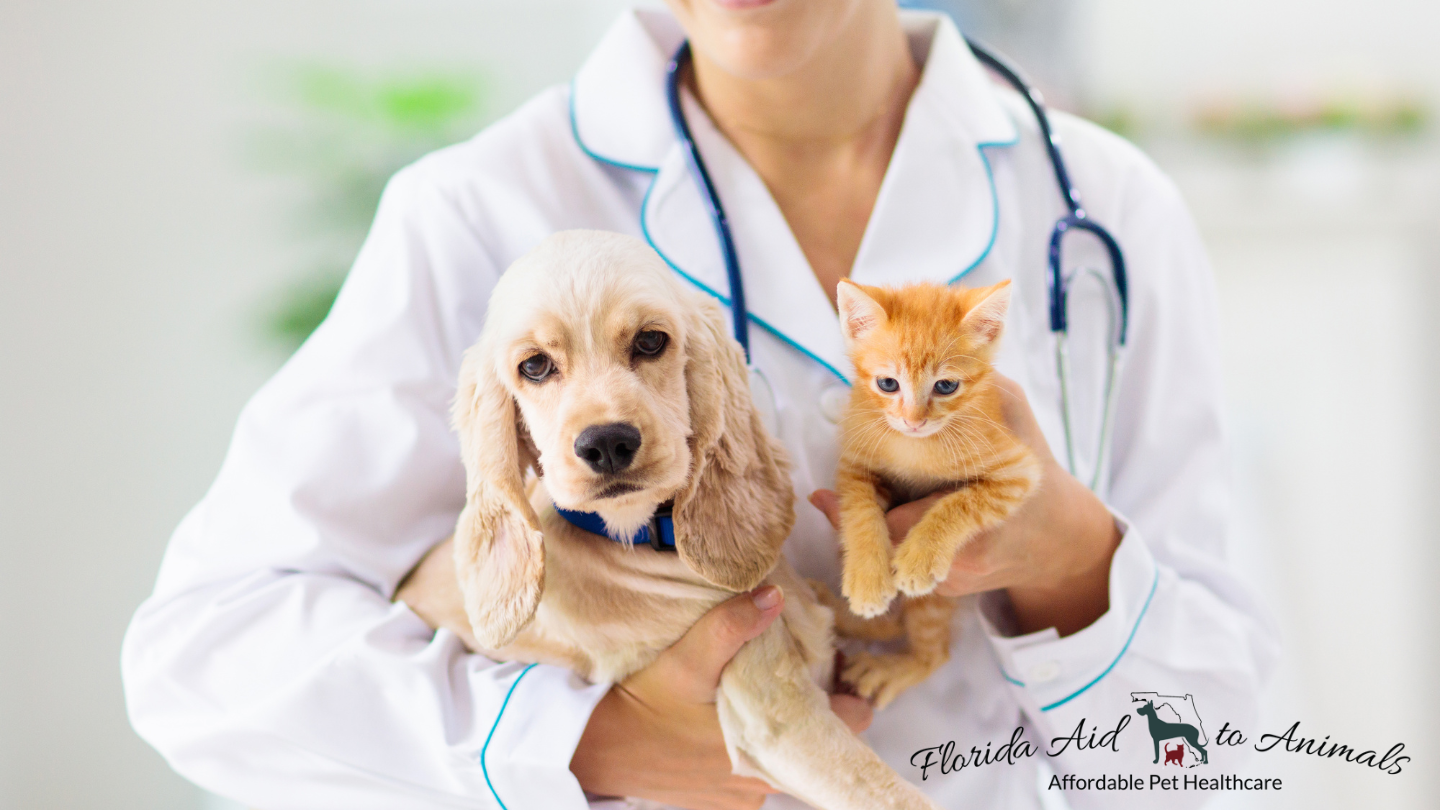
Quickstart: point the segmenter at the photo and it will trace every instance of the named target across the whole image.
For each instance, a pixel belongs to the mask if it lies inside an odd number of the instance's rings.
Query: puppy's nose
[[[625,423],[588,426],[577,438],[574,447],[576,455],[583,459],[594,472],[606,474],[622,471],[631,464],[641,444],[641,435],[638,429]]]

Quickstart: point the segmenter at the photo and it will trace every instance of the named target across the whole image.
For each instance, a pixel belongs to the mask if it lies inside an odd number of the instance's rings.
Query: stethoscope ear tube
[[[1113,339],[1122,347],[1126,344],[1128,328],[1128,280],[1123,253],[1112,235],[1103,227],[1088,218],[1082,209],[1063,218],[1055,224],[1049,243],[1047,285],[1048,289],[1050,328],[1053,333],[1068,333],[1068,279],[1062,269],[1062,249],[1065,236],[1073,230],[1083,230],[1097,237],[1106,251],[1110,263],[1118,307]]]
[[[1067,469],[1097,493],[1106,473],[1117,402],[1118,382],[1124,358],[1125,348],[1116,335],[1123,326],[1120,311],[1121,304],[1118,295],[1106,295],[1105,301],[1108,318],[1106,364],[1100,427],[1094,462],[1087,480],[1082,475],[1078,458],[1079,453],[1074,441],[1074,429],[1070,387],[1071,371],[1068,329],[1055,331],[1056,361],[1060,390],[1060,413],[1064,434]],[[1111,289],[1104,274],[1094,268],[1088,268],[1080,272],[1095,278],[1107,292]],[[1067,285],[1073,276],[1061,278]]]

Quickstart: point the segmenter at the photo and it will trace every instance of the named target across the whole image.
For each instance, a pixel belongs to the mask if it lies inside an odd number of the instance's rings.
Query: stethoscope
[[[1088,217],[1060,151],[1059,139],[1051,127],[1041,94],[1020,76],[1016,69],[967,37],[966,42],[976,57],[1018,91],[1033,113],[1041,131],[1055,179],[1068,213],[1055,223],[1049,242],[1047,283],[1050,329],[1055,338],[1057,372],[1060,384],[1060,407],[1069,472],[1079,477],[1071,402],[1068,313],[1068,291],[1078,272],[1094,277],[1112,294],[1106,297],[1109,320],[1106,372],[1096,459],[1088,483],[1093,491],[1102,480],[1113,421],[1116,387],[1127,338],[1128,316],[1128,285],[1123,254],[1115,238],[1103,227]],[[666,81],[667,101],[674,130],[695,181],[704,193],[708,212],[722,250],[728,278],[734,334],[750,363],[749,321],[736,246],[725,212],[683,113],[680,96],[680,73],[692,57],[688,40],[681,45],[668,65]],[[1064,273],[1061,265],[1064,237],[1076,231],[1088,232],[1099,240],[1106,252],[1110,266],[1109,279],[1096,267]],[[752,383],[770,386],[752,365]]]

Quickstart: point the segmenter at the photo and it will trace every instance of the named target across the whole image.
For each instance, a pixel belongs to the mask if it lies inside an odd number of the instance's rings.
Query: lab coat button
[[[1040,663],[1030,668],[1027,674],[1027,679],[1033,683],[1043,683],[1051,681],[1057,678],[1061,672],[1061,667],[1059,662],[1053,660]]]
[[[840,386],[825,389],[820,396],[820,409],[825,418],[832,423],[838,423],[849,402],[850,392],[848,388]]]

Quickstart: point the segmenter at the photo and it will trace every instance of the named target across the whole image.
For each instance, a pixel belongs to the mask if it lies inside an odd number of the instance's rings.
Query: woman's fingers
[[[783,593],[777,586],[769,585],[732,598],[710,610],[644,672],[648,676],[659,678],[666,682],[666,691],[676,700],[691,703],[712,703],[722,670],[746,642],[762,633],[779,615],[783,607]]]
[[[646,798],[673,806],[703,810],[738,810],[760,806],[766,794],[776,792],[761,780],[734,776],[714,704],[721,671],[741,647],[774,622],[783,608],[783,594],[776,586],[766,586],[723,602],[706,613],[686,634],[648,666],[612,688],[594,709],[570,765],[584,789],[596,793]]]
[[[899,544],[914,526],[935,503],[953,491],[946,489],[915,501],[897,506],[886,513],[886,520],[892,544]],[[839,530],[839,502],[837,493],[827,489],[813,491],[808,500],[827,517],[834,529]]]
[[[994,382],[1001,392],[1000,400],[1003,418],[1006,424],[1020,441],[1041,457],[1042,461],[1049,460],[1053,455],[1029,404],[1027,395],[1019,384],[1008,377],[995,373]]]
[[[903,541],[910,531],[924,516],[933,505],[951,493],[952,489],[944,489],[917,500],[897,506],[886,513],[886,521],[890,534],[892,544],[897,545]]]
[[[869,703],[858,696],[843,694],[830,695],[830,702],[832,710],[853,732],[858,733],[862,732],[868,728],[873,720],[873,709]]]
[[[809,497],[809,502],[825,515],[827,519],[835,530],[839,531],[839,502],[837,493],[828,489],[820,489],[813,492]]]
[[[455,568],[452,537],[431,549],[401,582],[393,597],[393,601],[403,602],[433,629],[445,629],[455,633],[472,652],[478,648],[466,611]]]

